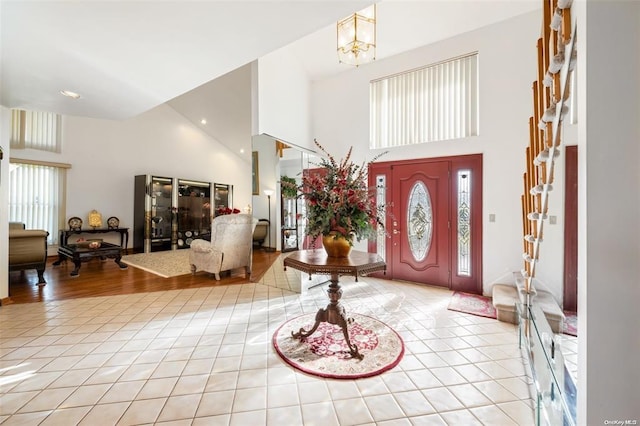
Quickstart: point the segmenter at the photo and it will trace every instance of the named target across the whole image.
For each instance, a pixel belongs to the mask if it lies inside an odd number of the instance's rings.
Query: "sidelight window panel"
[[[471,182],[471,170],[460,170],[457,174],[457,186],[458,190],[457,197],[457,227],[458,231],[457,240],[457,263],[458,275],[465,276],[471,276]]]

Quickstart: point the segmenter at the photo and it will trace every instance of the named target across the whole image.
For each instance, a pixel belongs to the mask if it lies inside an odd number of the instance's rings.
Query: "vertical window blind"
[[[47,151],[57,152],[61,152],[60,144],[61,122],[61,116],[53,113],[18,110],[12,110],[12,131],[10,144],[11,148],[18,149],[30,148]]]
[[[43,229],[49,232],[48,244],[57,244],[60,218],[65,216],[64,199],[65,195],[64,191],[67,165],[54,165],[23,163],[12,159],[10,170],[9,208],[9,220],[25,223],[27,229]]]
[[[478,110],[478,52],[472,54],[372,81],[370,85],[370,148],[386,148],[427,142],[460,138],[477,135],[479,127]]]

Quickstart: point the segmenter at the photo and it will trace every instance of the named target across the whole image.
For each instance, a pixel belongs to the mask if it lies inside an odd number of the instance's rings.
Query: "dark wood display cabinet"
[[[167,177],[144,175],[135,176],[134,201],[134,215],[133,248],[134,252],[145,252],[170,250],[172,245],[173,205],[172,199],[173,195],[173,178]]]
[[[194,239],[203,238],[210,238],[211,228],[211,192],[212,183],[149,175],[135,175],[133,248],[135,252],[151,252],[184,248],[188,248]]]

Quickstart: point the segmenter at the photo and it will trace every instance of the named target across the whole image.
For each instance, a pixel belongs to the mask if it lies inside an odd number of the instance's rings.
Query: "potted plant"
[[[355,241],[376,237],[378,226],[383,227],[382,206],[376,206],[375,191],[368,186],[367,165],[376,160],[379,156],[366,164],[358,165],[351,161],[352,147],[344,158],[338,162],[314,139],[317,148],[324,154],[318,165],[322,171],[303,174],[300,190],[307,203],[307,217],[306,234],[314,240],[322,235],[325,249],[330,257],[346,257]]]
[[[298,194],[298,189],[295,178],[289,177],[284,174],[281,178],[281,194],[283,198],[297,198]]]

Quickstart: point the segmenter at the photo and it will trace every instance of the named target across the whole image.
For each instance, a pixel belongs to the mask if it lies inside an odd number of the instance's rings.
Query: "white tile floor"
[[[396,368],[373,378],[345,381],[317,378],[300,373],[281,361],[271,345],[271,337],[279,325],[287,319],[316,310],[328,303],[322,286],[297,294],[284,288],[300,276],[291,270],[284,272],[278,261],[259,283],[61,301],[0,307],[0,422],[4,425],[123,425],[146,424],[181,425],[258,425],[262,424],[295,425],[379,425],[440,424],[533,425],[534,418],[525,369],[518,346],[516,326],[447,310],[451,292],[443,289],[364,277],[357,283],[345,277],[343,303],[348,311],[372,315],[392,326],[402,337],[407,348],[403,359]]]

